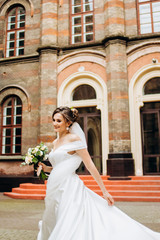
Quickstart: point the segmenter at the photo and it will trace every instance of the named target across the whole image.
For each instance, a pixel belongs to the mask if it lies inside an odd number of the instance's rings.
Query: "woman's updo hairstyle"
[[[52,120],[54,119],[54,115],[57,113],[60,113],[66,120],[71,122],[72,123],[77,121],[78,117],[78,110],[74,108],[70,109],[72,108],[66,107],[59,107],[55,109],[52,115]]]

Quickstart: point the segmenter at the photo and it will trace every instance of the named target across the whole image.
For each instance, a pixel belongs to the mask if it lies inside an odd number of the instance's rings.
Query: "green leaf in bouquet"
[[[33,163],[36,164],[38,163],[38,160],[35,156],[32,160]]]
[[[48,177],[43,170],[41,170],[40,177],[43,181],[47,179]]]
[[[25,162],[22,162],[20,165],[20,167],[27,165]]]

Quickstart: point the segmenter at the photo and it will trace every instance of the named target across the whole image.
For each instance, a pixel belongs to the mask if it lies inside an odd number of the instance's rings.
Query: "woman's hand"
[[[103,193],[104,199],[107,200],[109,206],[112,206],[114,204],[114,200],[112,196],[111,196],[107,191]]]
[[[41,162],[40,163],[39,161],[38,166],[41,166],[43,171],[46,172],[51,172],[52,168],[53,167],[48,166]]]

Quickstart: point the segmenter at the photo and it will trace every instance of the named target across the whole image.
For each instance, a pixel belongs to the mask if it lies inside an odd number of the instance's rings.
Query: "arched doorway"
[[[58,106],[62,105],[66,105],[68,106],[78,108],[80,117],[79,122],[85,133],[88,144],[88,149],[92,158],[100,173],[105,175],[107,170],[106,167],[106,162],[108,154],[108,128],[107,105],[107,92],[105,83],[96,75],[91,73],[85,72],[81,72],[74,74],[64,81],[61,86],[58,93]],[[79,174],[87,174],[86,168],[82,165],[79,170]]]
[[[157,150],[153,149],[150,142],[152,138],[157,138],[156,143],[158,140],[157,135],[159,130],[158,121],[158,116],[156,112],[158,107],[157,102],[159,105],[160,99],[160,76],[160,64],[157,63],[156,65],[152,64],[146,66],[140,69],[133,77],[130,82],[129,87],[130,124],[131,130],[131,145],[134,161],[135,159],[135,173],[138,177],[144,174],[159,174],[158,169],[154,171],[155,167],[152,166],[159,161],[156,155],[154,154],[158,154]],[[154,125],[158,125],[155,129]]]
[[[79,123],[84,131],[86,138],[89,152],[91,157],[99,172],[102,173],[102,146],[101,141],[102,143],[101,136],[101,114],[100,110],[96,109],[96,107],[81,107],[83,108],[78,108],[79,114]],[[88,174],[88,172],[83,163],[82,163],[80,168],[78,169],[78,173],[81,174]]]
[[[140,109],[141,113],[141,119],[142,139],[142,143],[143,163],[143,173],[146,174],[160,174],[160,101],[158,102],[148,102],[144,103],[144,106]],[[156,77],[149,80],[144,86],[144,95],[155,94],[159,94],[160,92],[160,77]]]
[[[101,136],[101,114],[100,110],[96,109],[96,107],[80,107],[82,108],[77,108],[79,112],[79,123],[81,126],[85,134],[89,152],[93,161],[100,173],[102,173],[102,163]],[[96,99],[96,93],[95,89],[91,86],[87,84],[82,84],[74,89],[72,95],[73,102],[74,101],[82,101],[92,99]],[[77,172],[80,174],[87,174],[88,172],[83,163],[82,163],[80,167]]]

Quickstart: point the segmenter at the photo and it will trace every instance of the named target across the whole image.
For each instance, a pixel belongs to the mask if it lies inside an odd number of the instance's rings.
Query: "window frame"
[[[15,95],[11,95],[11,96],[6,97],[2,104],[2,108],[1,106],[2,111],[1,118],[2,116],[1,127],[1,143],[0,154],[4,156],[10,156],[21,155],[22,149],[22,124],[23,108],[23,104],[21,98]],[[3,118],[4,120],[4,112],[5,104],[10,98],[12,102],[11,105],[11,124],[8,125],[4,125]],[[10,143],[11,144],[3,144],[3,139],[6,139],[7,135],[3,135],[4,128],[5,129],[11,129],[11,133],[9,137],[8,135],[8,138],[11,138]],[[21,123],[19,124],[14,124],[14,116],[15,116],[19,115],[21,116]],[[21,114],[18,114],[14,115],[13,109],[14,111],[15,106],[18,107],[22,106],[21,107]],[[5,146],[8,145],[10,146],[10,152],[8,153],[3,153],[3,146]],[[15,152],[14,154],[13,149],[13,147],[17,145],[21,147],[21,151],[17,153]],[[16,144],[16,140],[14,145],[13,141],[15,135],[15,141],[17,136],[21,138],[21,142],[20,144]],[[16,135],[13,134],[15,128],[16,130],[17,128],[21,129],[21,133],[19,136],[18,134]],[[14,105],[14,101],[15,99],[19,99],[21,101],[21,105],[17,104],[19,105]]]
[[[94,0],[90,0],[92,1],[93,9],[92,11],[83,11],[85,3],[83,1],[85,0],[80,0],[81,2],[81,12],[76,13],[72,13],[72,9],[73,5],[72,4],[72,0],[70,2],[70,31],[69,30],[70,34],[70,44],[75,45],[81,44],[88,43],[95,41],[95,19],[94,15],[95,17],[94,10]],[[79,35],[81,36],[81,41],[79,42],[73,42],[73,37],[76,35],[72,33],[72,30],[73,26],[77,26],[76,25],[72,25],[73,18],[77,16],[77,17],[80,16],[81,18],[81,23],[79,25],[82,27],[81,32]],[[93,18],[93,23],[92,21],[93,26],[93,30],[92,32],[88,32],[88,34],[85,34],[84,32],[84,28],[87,24],[84,23],[84,16],[86,15],[90,15],[88,14],[92,14]],[[84,41],[84,37],[87,35],[89,35],[89,33],[93,33],[93,39],[90,41]]]
[[[154,29],[153,14],[153,10],[152,5],[155,1],[155,3],[158,2],[160,3],[160,1],[158,0],[148,0],[141,2],[138,1],[140,0],[137,0],[137,14],[138,30],[138,34],[140,35],[153,34],[160,33],[160,30],[155,32]],[[144,4],[149,4],[150,6],[150,14],[149,12],[151,19],[151,32],[145,33],[141,33],[141,29],[140,18],[140,11],[139,9],[140,5],[146,5]]]
[[[23,56],[24,55],[25,45],[25,38],[26,22],[26,10],[24,6],[19,4],[17,5],[12,5],[9,9],[6,16],[6,29],[5,46],[5,57],[10,58],[8,57],[12,57]],[[18,29],[18,19],[17,21],[18,13],[18,9],[19,7],[23,8],[25,12],[24,23],[24,27],[19,27]],[[14,9],[16,9],[15,20],[15,28],[11,29],[8,29],[9,20],[9,16],[10,12]],[[14,41],[14,48],[8,48],[8,43],[11,41],[8,38],[9,33],[13,33],[15,34]],[[24,45],[23,47],[17,46],[18,41],[22,40],[21,39],[24,41]],[[18,38],[18,32],[24,32],[24,37],[22,38]],[[13,56],[9,56],[9,50],[12,50],[10,49],[14,49],[14,53]],[[18,54],[16,50],[23,49],[23,54]]]

